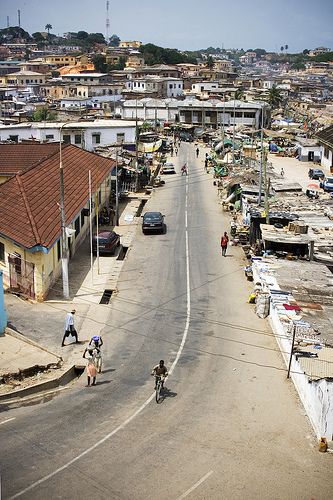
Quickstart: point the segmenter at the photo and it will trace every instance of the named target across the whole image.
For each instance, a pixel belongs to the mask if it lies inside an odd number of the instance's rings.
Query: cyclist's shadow
[[[160,402],[158,403],[162,403],[166,398],[173,398],[177,396],[177,393],[172,391],[166,387],[164,387],[162,392],[161,393]]]

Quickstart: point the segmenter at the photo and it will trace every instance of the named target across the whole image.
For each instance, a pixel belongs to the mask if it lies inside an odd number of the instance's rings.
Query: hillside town
[[[83,359],[93,327],[104,334],[114,299],[121,297],[124,275],[134,289],[143,277],[132,278],[125,265],[133,255],[143,267],[144,254],[137,257],[135,249],[147,206],[162,216],[162,237],[170,238],[166,190],[177,190],[177,183],[203,183],[188,212],[204,211],[203,195],[213,201],[218,229],[227,235],[226,248],[241,271],[242,305],[272,332],[286,376],[291,379],[309,421],[318,450],[333,453],[333,51],[328,47],[308,47],[296,54],[284,43],[276,53],[260,49],[209,48],[195,51],[183,51],[84,31],[52,35],[52,26],[48,23],[43,31],[30,34],[19,26],[0,29],[0,342],[7,362],[0,366],[0,409],[19,408],[24,401],[83,377]],[[83,345],[64,352],[64,341],[48,334],[43,340],[41,333],[53,327],[61,332],[64,311],[77,311]],[[114,238],[109,257],[102,256],[109,234]],[[169,203],[175,208],[185,200],[185,190]],[[27,336],[29,352],[24,361],[17,354],[23,347]],[[92,326],[92,316],[98,317],[103,326]],[[121,351],[123,338],[112,341]],[[143,252],[151,259],[150,245]],[[88,307],[94,308],[89,320]]]

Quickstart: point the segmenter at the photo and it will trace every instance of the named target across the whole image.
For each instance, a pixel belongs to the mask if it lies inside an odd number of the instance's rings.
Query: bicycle
[[[162,394],[164,389],[163,384],[162,377],[159,375],[155,375],[155,384],[156,382],[155,389],[155,395],[156,403],[159,403],[162,398],[163,400],[163,396],[160,394]]]

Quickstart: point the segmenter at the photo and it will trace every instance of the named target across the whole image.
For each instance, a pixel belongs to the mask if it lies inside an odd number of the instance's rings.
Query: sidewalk
[[[0,337],[0,378],[11,373],[13,377],[8,384],[0,384],[0,396],[36,383],[62,376],[74,366],[85,366],[82,354],[93,333],[98,335],[104,327],[109,313],[108,307],[100,303],[105,290],[117,291],[117,283],[124,261],[118,259],[119,251],[113,256],[95,257],[91,271],[89,237],[82,244],[70,262],[69,268],[70,302],[63,300],[61,277],[53,286],[48,299],[43,303],[31,303],[11,294],[5,294],[5,305],[7,310],[9,325],[14,329],[8,329],[6,335]],[[121,247],[129,248],[133,242],[140,219],[135,217],[142,199],[148,199],[143,193],[137,197],[129,198],[120,215],[119,225],[113,228],[121,237]],[[79,337],[80,344],[71,343],[61,348],[66,313],[74,306],[76,310],[75,323]],[[13,379],[21,371],[30,371],[40,372],[20,382]],[[98,323],[89,318],[98,318]],[[41,368],[33,370],[36,365]]]

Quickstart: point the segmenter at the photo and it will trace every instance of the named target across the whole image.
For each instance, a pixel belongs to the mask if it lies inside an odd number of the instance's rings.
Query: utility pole
[[[62,159],[62,146],[61,137],[62,129],[65,124],[60,127],[59,148],[59,160],[60,182],[60,201],[61,223],[61,253],[62,271],[63,293],[64,298],[67,300],[69,299],[69,285],[68,262],[68,255],[66,229],[65,202],[64,174],[63,164]]]
[[[258,203],[259,207],[261,204],[261,200],[262,196],[261,197],[262,185],[263,165],[264,154],[263,141],[263,135],[264,115],[264,107],[263,105],[261,112],[261,155],[259,173],[259,190]]]
[[[293,324],[293,328],[292,343],[291,350],[290,354],[288,367],[287,378],[291,377],[290,376],[291,367],[293,351],[294,351],[295,338],[296,332],[296,326],[294,322]]]
[[[139,185],[138,170],[138,122],[137,103],[137,98],[136,101],[136,119],[135,124],[136,122],[135,131],[136,136],[135,139],[136,148],[135,167],[135,192],[139,191],[138,190]]]
[[[234,152],[235,132],[235,98],[234,98],[233,115],[233,136],[232,153],[232,164],[234,164]]]

